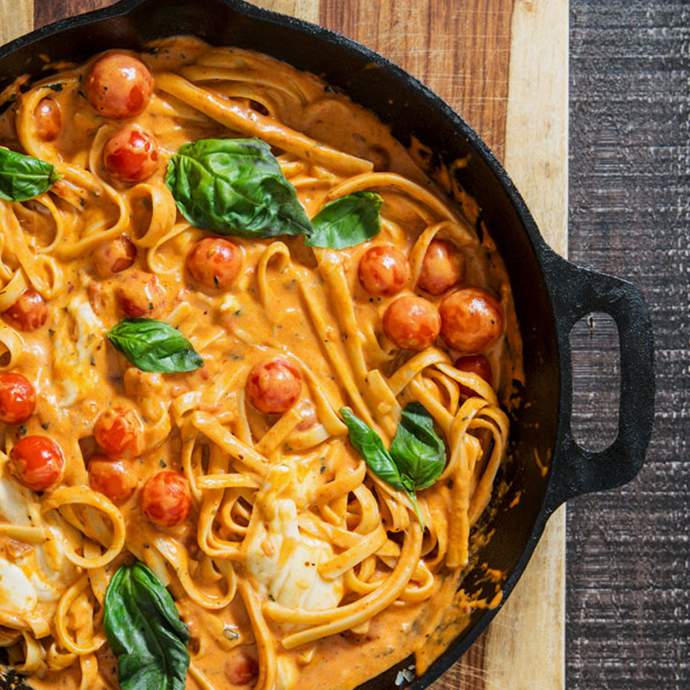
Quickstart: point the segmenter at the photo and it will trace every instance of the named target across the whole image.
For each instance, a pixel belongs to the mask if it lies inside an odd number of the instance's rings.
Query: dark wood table
[[[690,436],[690,348],[690,3],[686,0],[570,0],[570,164],[569,256],[576,262],[632,280],[642,288],[651,307],[656,335],[657,407],[655,433],[646,466],[637,479],[623,489],[574,500],[568,507],[566,661],[569,690],[687,690],[690,685],[690,468],[687,440]],[[607,445],[615,434],[618,378],[617,335],[611,320],[595,314],[575,328],[572,338],[575,354],[576,431],[583,444],[596,449]],[[527,12],[541,0],[419,0],[420,11],[446,16],[462,5],[483,6],[484,12],[510,13],[516,6]],[[106,4],[109,0],[34,0],[33,13],[37,24]],[[335,28],[356,30],[353,2],[325,0],[326,18]],[[398,2],[387,0],[381,3],[394,19]],[[452,686],[469,688],[473,682],[457,677]],[[522,687],[517,676],[504,690]],[[501,138],[491,142],[501,155]],[[472,124],[474,113],[464,113]]]

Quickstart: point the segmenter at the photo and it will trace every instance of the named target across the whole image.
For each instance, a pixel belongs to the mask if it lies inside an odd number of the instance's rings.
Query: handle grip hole
[[[573,327],[569,335],[572,358],[573,409],[571,419],[571,428],[574,440],[584,449],[594,452],[604,450],[614,441],[618,433],[620,394],[620,360],[619,333],[615,322],[607,313],[593,312],[580,319]]]

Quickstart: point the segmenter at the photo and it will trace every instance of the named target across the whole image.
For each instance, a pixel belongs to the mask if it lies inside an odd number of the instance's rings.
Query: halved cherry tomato
[[[183,475],[177,472],[166,470],[153,475],[143,487],[140,498],[140,503],[143,511],[147,518],[157,525],[164,527],[170,527],[182,523],[187,517],[191,509],[191,494],[187,480]]]
[[[231,655],[225,662],[225,675],[230,684],[237,686],[248,685],[253,683],[258,678],[259,672],[258,664],[256,660],[243,651],[239,650]]]
[[[48,313],[46,302],[38,292],[32,289],[26,289],[19,297],[16,302],[5,311],[3,314],[21,330],[27,332],[33,331],[44,325],[47,319]]]
[[[94,435],[97,442],[109,456],[121,458],[128,458],[137,457],[141,452],[141,445],[143,430],[143,425],[136,410],[116,407],[103,411],[94,425]]]
[[[135,246],[127,236],[123,235],[122,236],[102,242],[95,248],[93,256],[96,271],[100,277],[107,278],[128,268],[134,263],[137,254],[137,250]]]
[[[9,424],[20,424],[28,420],[35,410],[36,394],[33,386],[26,377],[20,374],[11,372],[2,372],[0,376],[0,421]]]
[[[281,414],[288,410],[298,400],[302,385],[300,372],[287,360],[280,358],[276,358],[256,364],[247,378],[245,390],[252,405],[260,411],[269,414]]]
[[[492,386],[492,373],[491,366],[487,358],[483,355],[471,355],[460,357],[455,363],[455,368],[461,371],[476,374]],[[459,390],[462,395],[469,397],[476,394],[473,390],[466,386],[460,384]]]
[[[451,243],[443,240],[432,240],[423,259],[421,271],[418,280],[418,287],[423,290],[433,295],[443,294],[460,283],[464,274],[464,257],[454,247]]]
[[[439,334],[440,324],[439,315],[434,305],[427,300],[417,296],[402,296],[389,305],[384,314],[383,321],[384,330],[389,339],[401,348],[421,351],[431,346]]]
[[[464,354],[476,354],[487,350],[498,340],[503,330],[503,312],[500,304],[490,293],[478,288],[466,288],[454,292],[443,300],[439,310],[441,318],[441,334],[444,341],[452,348]]]
[[[98,491],[117,504],[125,502],[133,493],[137,485],[137,478],[132,466],[128,461],[112,459],[104,455],[94,455],[89,462],[88,468],[90,485],[94,490]]]
[[[10,452],[9,468],[21,484],[35,491],[44,491],[56,484],[63,472],[65,464],[65,458],[59,445],[49,437],[33,435],[20,439]]]
[[[207,237],[197,242],[187,257],[187,267],[194,280],[207,288],[226,289],[231,285],[240,273],[243,262],[243,251],[242,247],[228,240],[217,237]]]
[[[133,318],[142,317],[159,318],[165,310],[166,304],[166,294],[157,276],[152,274],[142,273],[135,271],[126,276],[118,286],[116,290],[116,295],[119,306],[126,316]]]
[[[61,132],[62,126],[62,117],[59,104],[51,98],[43,98],[37,105],[33,115],[36,129],[36,134],[42,141],[52,141],[58,138]]]
[[[103,163],[108,174],[114,179],[130,183],[139,182],[151,176],[157,170],[159,162],[158,146],[153,134],[137,126],[127,126],[114,133],[107,142],[103,150]]]
[[[143,63],[131,56],[119,53],[110,53],[97,60],[92,67],[86,80],[85,89],[88,101],[95,110],[106,117],[116,119],[123,119],[137,116],[147,107],[153,92],[153,80],[149,71]]]

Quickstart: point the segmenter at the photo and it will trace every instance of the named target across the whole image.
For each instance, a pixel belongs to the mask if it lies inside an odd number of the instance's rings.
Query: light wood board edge
[[[569,13],[568,0],[515,0],[511,37],[511,56],[506,134],[505,167],[526,201],[547,242],[562,255],[567,255],[568,187],[568,75]],[[490,627],[485,652],[486,687],[499,690],[565,690],[565,507],[551,517],[533,558],[513,593]]]
[[[34,0],[0,0],[0,17],[7,18],[11,18],[11,21],[4,21],[0,22],[0,45],[3,45],[23,35],[32,31],[34,27]],[[40,2],[47,0],[37,0]]]
[[[315,23],[319,23],[320,4],[320,0],[247,0],[251,3],[269,10],[289,15]]]

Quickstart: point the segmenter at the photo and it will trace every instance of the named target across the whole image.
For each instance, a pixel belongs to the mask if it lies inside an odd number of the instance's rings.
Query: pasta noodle
[[[95,58],[24,87],[0,117],[1,145],[50,163],[61,179],[29,199],[0,200],[0,451],[0,640],[12,665],[37,688],[117,688],[117,676],[104,625],[108,587],[117,568],[136,559],[145,564],[170,593],[191,634],[188,688],[216,690],[252,685],[258,690],[357,686],[420,647],[432,610],[449,606],[472,555],[471,530],[486,512],[507,447],[509,427],[504,404],[521,357],[508,280],[494,248],[478,239],[473,226],[379,121],[316,78],[261,54],[179,38],[160,42],[138,57],[152,74],[152,91],[140,111],[122,119],[95,103],[88,89]],[[166,165],[184,143],[227,138],[265,141],[311,222],[335,200],[381,197],[381,232],[344,248],[306,246],[303,236],[229,237],[242,265],[226,284],[204,284],[189,258],[210,234],[187,219],[165,179]],[[351,441],[342,409],[347,407],[390,448],[405,412],[421,404],[448,458],[434,481],[417,491],[392,484]],[[106,336],[125,316],[165,321],[200,357],[196,369],[145,371],[115,351]],[[446,332],[448,300],[461,287],[481,292],[501,316],[489,345],[462,350]],[[418,300],[440,327],[425,345],[403,341],[418,316],[394,320],[391,309],[405,300]],[[34,408],[18,422],[5,411],[3,375],[25,376],[37,396]],[[141,161],[132,142],[117,153],[115,141],[132,127],[155,146]],[[46,475],[17,460],[32,439],[42,444]],[[462,354],[481,359],[489,374],[455,360]],[[281,410],[275,400],[297,381],[296,392]],[[373,283],[394,279],[403,266],[402,282],[392,291]],[[372,248],[393,256],[367,268]],[[272,365],[280,367],[275,391],[269,389]],[[166,496],[168,480],[183,488]],[[434,287],[452,273],[445,290]]]

